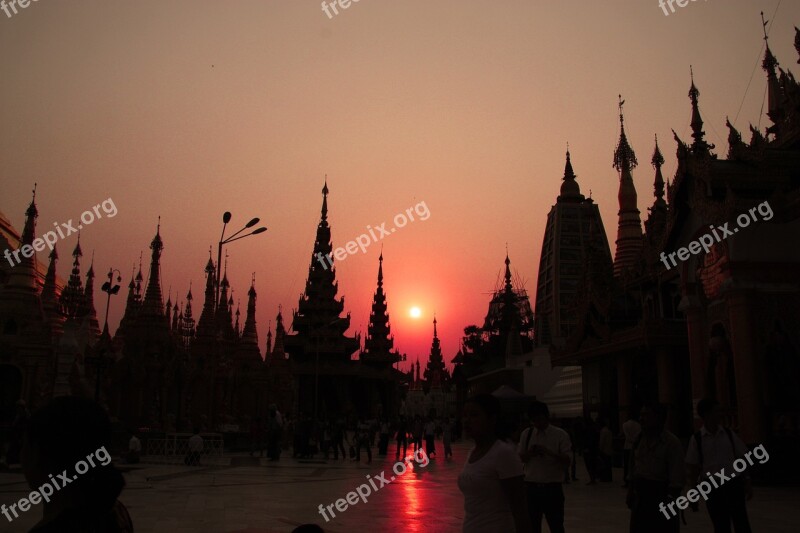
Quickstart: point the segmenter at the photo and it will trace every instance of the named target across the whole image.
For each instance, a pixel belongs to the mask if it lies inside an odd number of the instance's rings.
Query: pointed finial
[[[589,197],[591,200],[592,196],[592,189],[589,189],[589,194],[590,192]]]
[[[625,102],[622,98],[620,93],[618,96],[618,104],[619,112],[620,123],[624,128],[624,126],[623,106]]]
[[[764,41],[768,41],[767,25],[769,21],[764,18],[764,12],[762,11],[760,12],[762,23],[762,28],[764,35]]]
[[[36,182],[35,181],[33,190],[32,192],[33,196],[32,201],[35,202],[36,197],[37,187],[38,183]]]
[[[620,138],[614,156],[614,161],[612,166],[621,172],[633,170],[638,164],[635,153],[629,144],[624,129],[624,122],[623,107],[625,100],[619,95],[619,101],[618,105],[619,109],[620,125]]]
[[[160,223],[161,217],[159,214],[158,218],[157,227],[157,234],[161,233],[160,232]]]
[[[665,161],[660,151],[658,144],[657,134],[655,134],[655,147],[653,155],[651,162],[654,168],[659,168],[663,165]]]

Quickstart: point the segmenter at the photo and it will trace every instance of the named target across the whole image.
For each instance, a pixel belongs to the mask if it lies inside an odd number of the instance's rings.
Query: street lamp
[[[108,329],[108,319],[110,304],[110,299],[112,295],[116,295],[120,290],[121,274],[117,269],[110,268],[108,275],[108,280],[102,285],[101,290],[108,294],[107,299],[104,328],[97,346],[98,348],[97,355],[85,357],[85,362],[95,367],[95,402],[99,402],[101,377],[104,369],[111,364],[110,360],[104,356],[110,344],[110,335]],[[117,284],[114,284],[113,273],[117,271]]]
[[[226,227],[233,215],[227,211],[222,215],[223,227],[220,239],[218,245],[218,252],[217,271],[216,286],[215,311],[219,303],[219,299],[221,270],[221,263],[222,249],[223,245],[249,236],[259,234],[267,231],[267,228],[262,226],[249,233],[237,237],[240,233],[254,226],[259,223],[260,219],[256,218],[251,219],[244,227],[226,239],[224,236]]]

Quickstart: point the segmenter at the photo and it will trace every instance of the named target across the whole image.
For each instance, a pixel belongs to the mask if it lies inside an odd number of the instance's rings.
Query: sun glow
[[[409,315],[413,318],[418,318],[422,315],[420,308],[415,306],[409,310]]]

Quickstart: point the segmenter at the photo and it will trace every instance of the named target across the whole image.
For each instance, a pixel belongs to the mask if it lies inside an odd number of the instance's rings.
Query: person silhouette
[[[133,525],[127,510],[118,498],[125,484],[122,474],[111,463],[111,457],[107,450],[111,443],[111,424],[106,412],[96,403],[83,397],[65,396],[56,398],[32,415],[27,426],[22,452],[23,471],[30,488],[41,493],[53,492],[43,503],[43,519],[31,529],[31,533],[95,532],[112,533],[133,533]],[[54,478],[64,472],[73,479],[69,483],[54,487]]]

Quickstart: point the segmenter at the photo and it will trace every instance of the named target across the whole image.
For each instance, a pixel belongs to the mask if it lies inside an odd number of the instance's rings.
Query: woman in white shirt
[[[482,394],[470,398],[465,404],[463,414],[463,425],[466,435],[475,440],[475,445],[468,455],[468,459],[458,479],[459,488],[465,496],[465,515],[462,533],[528,533],[531,528],[526,506],[523,478],[523,465],[513,445],[501,439],[502,433],[499,429],[501,407],[498,399],[488,394]]]

